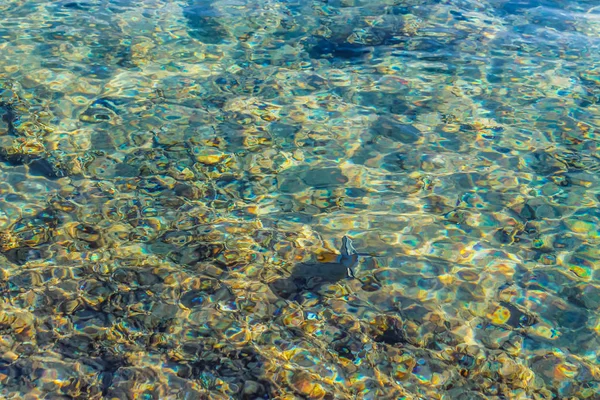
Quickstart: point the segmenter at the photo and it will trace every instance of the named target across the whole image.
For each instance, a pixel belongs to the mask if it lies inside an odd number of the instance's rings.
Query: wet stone
[[[82,241],[86,242],[90,244],[91,248],[97,248],[101,247],[103,243],[101,233],[95,227],[85,224],[79,224],[71,228],[73,237]]]
[[[62,167],[61,163],[53,158],[40,158],[32,161],[28,164],[30,173],[34,175],[43,176],[49,179],[54,179],[64,177],[68,175],[68,172]]]
[[[186,293],[181,296],[180,300],[181,304],[188,308],[201,307],[204,305],[207,300],[207,293],[200,291],[193,290]]]
[[[585,326],[589,318],[589,312],[585,309],[578,308],[574,307],[569,307],[568,309],[562,310],[557,310],[553,316],[558,325],[563,328],[574,329],[578,329]]]
[[[599,304],[598,301],[600,292],[595,285],[581,284],[583,285],[562,288],[558,293],[570,303],[578,307],[592,310],[597,309]]]
[[[325,188],[342,185],[348,182],[348,179],[339,168],[332,167],[332,168],[311,169],[303,173],[301,176],[302,181],[307,185],[316,188]]]
[[[128,163],[119,163],[114,167],[114,171],[115,175],[120,177],[127,178],[139,176],[139,168],[134,165],[132,165]]]
[[[209,4],[207,4],[190,1],[187,6],[183,6],[183,16],[186,18],[190,36],[204,43],[211,44],[216,44],[221,43],[228,38],[228,34],[226,28],[219,23],[219,11]]]
[[[402,152],[397,152],[388,154],[383,158],[383,163],[381,167],[391,172],[398,172],[410,170],[417,166],[412,162],[410,154]]]
[[[46,252],[42,249],[33,249],[25,247],[26,248],[20,248],[12,249],[2,254],[11,262],[18,265],[23,265],[31,261],[42,260],[45,256]]]
[[[394,321],[385,325],[389,325],[380,333],[374,337],[374,341],[385,343],[389,345],[395,345],[406,342],[406,338],[401,326],[395,319]]]
[[[92,136],[91,141],[92,146],[95,150],[110,151],[115,151],[115,145],[111,136],[108,132],[103,130],[100,130],[95,132]]]
[[[66,357],[76,359],[82,356],[87,356],[94,351],[93,339],[88,337],[84,335],[75,335],[59,340],[58,345],[58,351]]]
[[[78,118],[83,122],[95,124],[99,124],[107,122],[114,120],[117,116],[115,112],[108,108],[100,106],[89,106]]]
[[[599,276],[600,163],[597,148],[599,61],[595,46],[598,10],[591,1],[497,0],[478,8],[472,1],[362,0],[299,1],[187,0],[175,7],[156,2],[64,0],[41,8],[33,2],[0,2],[3,64],[0,70],[0,397],[59,399],[263,399],[536,398],[593,399],[598,391]],[[355,277],[333,244],[344,235],[355,235],[367,245]]]
[[[536,173],[543,176],[554,174],[566,171],[566,165],[558,160],[550,154],[542,150],[538,150],[526,156],[525,159],[526,164]]]
[[[180,250],[169,253],[168,258],[175,262],[186,265],[191,265],[216,258],[224,248],[224,246],[217,244],[201,244],[201,245],[193,247],[192,246],[186,247]]]
[[[362,92],[357,100],[363,105],[367,107],[375,107],[378,109],[383,110],[392,114],[401,115],[411,114],[412,110],[411,106],[405,102],[400,98],[402,92],[390,94],[391,93],[373,92]]]
[[[536,215],[535,210],[533,207],[528,204],[525,204],[521,210],[520,215],[524,220],[529,221],[537,219]]]
[[[390,117],[384,116],[380,116],[372,126],[371,131],[374,135],[380,135],[405,144],[411,144],[417,142],[421,136],[421,131],[412,125],[401,123]]]
[[[312,58],[336,58],[344,60],[354,60],[365,56],[371,52],[370,48],[360,44],[342,43],[337,43],[333,41],[325,39],[318,39],[311,45],[307,47],[308,55]]]

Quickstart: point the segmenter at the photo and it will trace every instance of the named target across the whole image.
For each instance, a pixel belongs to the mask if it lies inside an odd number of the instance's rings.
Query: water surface
[[[600,390],[600,270],[599,233],[600,11],[596,1],[506,0],[417,1],[369,0],[63,1],[5,0],[0,5],[0,398],[12,399],[596,399]],[[339,251],[346,234],[360,255],[351,279]]]

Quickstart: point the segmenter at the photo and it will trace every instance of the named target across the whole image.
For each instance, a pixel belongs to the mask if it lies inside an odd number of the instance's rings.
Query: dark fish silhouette
[[[322,263],[299,263],[294,266],[289,277],[272,282],[271,286],[275,293],[282,297],[287,298],[293,294],[305,290],[313,289],[323,284],[336,282],[346,278],[356,279],[354,273],[354,269],[358,262],[359,254],[353,246],[352,241],[349,237],[345,236],[342,239],[341,253],[336,262]]]
[[[341,254],[338,261],[347,268],[347,273],[348,277],[355,278],[353,269],[358,262],[358,258],[359,254],[353,246],[352,241],[349,237],[345,236],[342,239],[342,246],[340,250]]]

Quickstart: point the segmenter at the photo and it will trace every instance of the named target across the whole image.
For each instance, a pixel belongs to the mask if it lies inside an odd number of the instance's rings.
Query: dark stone
[[[535,0],[512,0],[505,3],[502,10],[509,14],[520,14],[527,10],[532,8],[541,6],[543,2]]]
[[[293,294],[297,293],[301,289],[297,284],[290,279],[278,279],[272,282],[268,285],[270,286],[274,293],[283,298],[287,299]]]
[[[43,225],[51,228],[55,228],[58,224],[58,218],[57,214],[55,210],[51,208],[47,208],[38,213],[34,217],[28,218],[24,218],[21,220],[23,224],[27,224],[33,226],[39,226]]]
[[[562,214],[561,210],[557,207],[549,204],[541,204],[535,208],[535,214],[538,219],[557,219],[561,218]]]
[[[113,272],[112,276],[112,280],[116,282],[133,284],[137,284],[137,274],[134,270],[125,268],[119,268]]]
[[[349,360],[354,361],[356,357],[348,347],[347,345],[341,343],[337,343],[333,346],[333,350],[337,353],[339,357],[342,357]]]
[[[63,7],[69,9],[85,11],[89,10],[92,5],[90,3],[80,2],[71,2],[63,4]]]
[[[291,91],[294,96],[302,96],[309,95],[312,93],[317,92],[327,85],[327,81],[323,78],[316,74],[312,74],[303,79],[303,87],[292,87]],[[298,130],[301,128],[297,126],[293,126],[294,130]],[[279,125],[284,125],[283,123]]]
[[[538,322],[538,318],[533,315],[527,314],[525,313],[515,306],[509,303],[505,302],[500,302],[500,305],[505,308],[510,312],[510,316],[506,323],[506,324],[514,328],[521,328],[533,325]]]
[[[90,107],[81,114],[79,118],[82,122],[93,123],[101,123],[106,122],[111,120],[115,116],[112,111],[104,107]]]
[[[23,265],[30,261],[39,260],[44,258],[45,254],[42,250],[25,247],[20,248],[12,249],[4,253],[4,256],[11,262],[18,265]]]
[[[441,139],[438,143],[444,150],[455,152],[460,150],[461,142],[456,134],[447,132],[443,132],[438,134]]]
[[[425,199],[424,211],[431,213],[438,214],[445,214],[451,212],[455,207],[451,204],[449,204],[447,199],[443,197],[435,195],[431,195],[424,198]]]
[[[112,151],[116,150],[110,134],[106,131],[101,130],[94,133],[91,138],[91,145],[94,150]]]
[[[411,105],[402,99],[404,92],[408,92],[408,85],[405,91],[398,93],[391,94],[374,91],[368,92],[370,91],[361,92],[357,99],[358,103],[366,107],[372,107],[392,114],[401,115],[405,115],[411,112]]]
[[[558,234],[554,237],[552,244],[555,249],[559,249],[561,251],[571,251],[580,246],[582,242],[579,238],[568,233],[564,233]],[[578,258],[576,255],[572,255],[571,258],[575,263]]]
[[[84,224],[78,224],[75,228],[75,237],[80,240],[87,243],[91,249],[96,249],[102,246],[103,242],[100,231],[99,231],[94,227],[90,225]]]
[[[125,163],[120,163],[115,166],[115,175],[121,177],[125,178],[132,177],[137,177],[139,174],[139,168],[129,164]]]
[[[417,142],[421,136],[421,131],[409,124],[403,124],[389,117],[384,116],[380,116],[374,124],[371,129],[374,135],[381,135],[402,143],[408,144]]]
[[[184,183],[179,183],[174,186],[174,191],[176,195],[189,199],[196,200],[200,198],[205,194],[209,196],[211,195],[207,193],[197,187],[190,184]]]
[[[520,216],[527,221],[535,220],[536,219],[536,215],[535,211],[529,204],[525,204],[520,213]]]
[[[24,202],[26,199],[26,197],[20,194],[16,193],[9,193],[4,197],[5,201],[10,203],[13,202]]]
[[[512,244],[514,241],[514,237],[512,236],[512,232],[509,231],[505,229],[499,229],[494,233],[494,238],[498,243],[503,244]]]
[[[14,127],[14,123],[17,118],[17,116],[12,106],[12,104],[4,102],[0,102],[0,112],[1,120],[6,124],[7,128],[7,133],[11,135],[18,135]]]
[[[33,160],[37,159],[38,157],[26,154],[11,153],[9,150],[3,147],[0,147],[0,160],[7,163],[12,166],[18,166],[30,163]]]
[[[218,44],[223,42],[229,36],[226,30],[218,21],[218,13],[210,4],[210,2],[203,2],[190,1],[186,7],[183,7],[183,16],[186,18],[190,36],[206,44]]]
[[[450,176],[450,180],[454,181],[455,187],[458,189],[464,189],[469,190],[473,189],[477,187],[476,182],[481,179],[481,175],[477,173],[457,173]]]
[[[305,189],[306,185],[302,181],[298,175],[291,175],[287,177],[282,179],[281,180],[278,186],[280,192],[285,193],[294,193]]]
[[[550,154],[542,150],[538,150],[533,152],[529,155],[525,157],[528,165],[534,172],[538,174],[543,176],[555,174],[558,172],[565,171],[566,169],[565,165],[559,162]]]
[[[105,80],[110,78],[114,75],[115,71],[110,66],[104,65],[89,65],[85,74],[89,77],[92,78]]]
[[[186,292],[180,299],[181,304],[188,308],[199,307],[203,305],[206,300],[206,294],[204,291],[196,290],[191,290],[193,291]]]
[[[362,57],[371,52],[368,46],[356,45],[348,43],[341,43],[339,44],[326,39],[321,39],[308,49],[308,53],[310,57],[315,59],[324,58],[337,58],[345,60],[350,60]]]
[[[402,330],[402,329],[394,324],[394,325],[385,330],[381,335],[375,337],[374,340],[377,342],[382,342],[391,345],[393,345],[406,342],[406,339]]]
[[[366,189],[362,188],[353,187],[351,188],[346,188],[345,193],[346,196],[352,198],[360,198],[368,196],[369,192]]]
[[[324,188],[342,185],[348,182],[348,178],[344,175],[342,173],[340,169],[336,167],[329,168],[311,169],[302,174],[301,179],[307,185],[316,188]]]
[[[68,358],[74,359],[78,359],[82,356],[89,356],[93,349],[94,348],[93,339],[88,337],[84,335],[71,335],[73,336],[61,338],[57,343],[56,349],[59,353]]]
[[[140,190],[145,192],[149,194],[156,194],[161,193],[167,190],[167,188],[160,179],[155,177],[152,177],[139,181],[137,188]]]
[[[84,327],[89,326],[104,327],[108,327],[112,324],[114,319],[113,316],[104,312],[99,312],[92,309],[83,309],[75,312],[72,317],[74,324],[77,329],[81,331]]]
[[[569,309],[563,310],[556,310],[552,315],[555,322],[561,327],[575,330],[580,328],[585,327],[588,320],[588,313],[585,309],[570,307]]]
[[[590,284],[582,284],[577,287],[565,288],[561,293],[561,297],[566,298],[577,306],[592,310],[596,310],[600,309],[600,287]]]
[[[224,248],[224,246],[219,244],[205,243],[207,244],[202,244],[196,247],[187,247],[169,254],[169,258],[174,262],[191,266],[199,262],[210,260],[218,256]]]
[[[142,273],[138,274],[138,281],[141,286],[149,286],[156,285],[163,282],[161,281],[163,281],[160,276],[157,275],[152,273]],[[143,292],[144,294],[147,292]]]
[[[423,323],[425,321],[425,317],[432,311],[427,308],[419,302],[415,302],[414,300],[407,299],[402,301],[402,308],[401,315],[402,317],[419,323]]]
[[[39,176],[43,176],[49,179],[55,179],[67,176],[67,172],[61,168],[59,163],[51,162],[51,159],[43,158],[39,158],[29,163],[29,172],[33,175]]]
[[[414,50],[419,51],[429,52],[433,52],[443,50],[450,46],[445,43],[441,42],[441,41],[426,37],[418,38],[414,39],[411,44]],[[430,61],[442,61],[447,59],[447,56],[441,54],[438,56],[431,56]],[[427,59],[427,56],[421,56],[420,59]]]
[[[7,365],[6,366],[4,362],[0,362],[0,373],[4,376],[9,379],[18,380],[23,379],[23,377],[27,375],[26,374],[23,369],[18,365],[17,364]]]
[[[269,130],[272,135],[283,140],[285,144],[291,147],[294,143],[294,139],[296,134],[300,129],[300,125],[292,125],[279,122],[274,122],[269,125]]]

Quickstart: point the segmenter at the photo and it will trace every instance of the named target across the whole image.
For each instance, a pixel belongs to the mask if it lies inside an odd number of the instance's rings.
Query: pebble
[[[421,131],[412,125],[401,123],[390,117],[384,116],[380,116],[374,123],[371,130],[374,135],[380,135],[404,144],[412,144],[418,141],[422,135]]]
[[[563,14],[511,4],[466,12],[453,10],[447,1],[423,11],[410,2],[382,7],[365,0],[347,0],[305,4],[301,2],[211,2],[208,7],[187,0],[176,6],[153,0],[131,4],[116,2],[102,9],[93,2],[56,2],[41,8],[1,6],[4,18],[14,24],[2,33],[1,57],[9,61],[0,83],[0,384],[5,398],[119,398],[302,399],[575,398],[592,399],[598,391],[598,234],[599,168],[596,148],[598,56],[591,52],[594,26],[571,20],[554,24]],[[362,252],[351,280],[333,244],[347,234]],[[544,23],[554,37],[566,28],[577,28],[578,40],[555,52],[561,40],[525,40]],[[33,9],[36,20],[22,17]]]
[[[348,182],[348,179],[339,168],[331,167],[332,168],[311,169],[301,174],[301,180],[307,185],[316,188],[326,188],[343,185]]]

